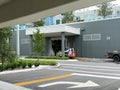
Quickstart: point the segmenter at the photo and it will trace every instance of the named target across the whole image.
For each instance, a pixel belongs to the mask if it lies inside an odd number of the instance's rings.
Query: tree
[[[112,4],[110,3],[102,3],[101,5],[97,6],[99,8],[98,13],[99,16],[103,16],[104,20],[106,17],[106,16],[111,15],[113,13]]]
[[[34,27],[44,26],[45,22],[42,18],[40,21],[33,22]]]
[[[62,14],[64,16],[62,20],[62,23],[68,23],[72,21],[73,21],[74,16],[72,10],[71,12],[67,12]]]
[[[15,60],[15,53],[13,53],[13,51],[8,41],[8,39],[10,39],[12,35],[12,32],[10,27],[7,27],[0,29],[0,58],[2,61],[2,66],[4,64],[5,60],[8,60],[8,62],[11,62]]]
[[[45,38],[43,34],[39,32],[41,31],[38,29],[37,28],[37,32],[33,34],[33,39],[32,40],[34,44],[33,48],[33,52],[37,52],[38,53],[43,52],[45,48],[44,49],[45,43]]]

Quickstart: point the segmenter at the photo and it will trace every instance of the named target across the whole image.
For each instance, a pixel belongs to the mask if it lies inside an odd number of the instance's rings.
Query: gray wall
[[[98,58],[104,58],[106,53],[109,51],[115,50],[119,50],[120,48],[120,18],[118,18],[116,19],[105,20],[99,21],[89,22],[83,23],[79,23],[69,24],[69,26],[76,27],[76,28],[80,28],[82,31],[81,30],[81,35],[71,36],[67,37],[69,44],[70,42],[70,47],[74,47],[77,54],[77,56],[89,57]],[[30,36],[26,36],[25,34],[25,30],[21,30],[20,33],[20,49],[21,55],[26,56],[24,55],[29,55],[34,54],[30,51],[32,51],[31,47],[32,47],[31,37]],[[101,40],[91,41],[83,41],[83,35],[87,35],[85,34],[101,34]],[[12,47],[13,45],[14,50],[16,50],[16,32],[14,30],[13,34],[13,37],[11,41]],[[49,38],[46,38],[45,52],[41,55],[48,55],[49,50],[48,45],[49,47]],[[110,37],[110,40],[107,40],[107,37]]]
[[[32,52],[33,43],[32,42],[32,36],[26,35],[25,34],[25,30],[20,30],[19,35],[20,33],[20,55],[22,56],[35,55],[38,53]],[[13,31],[13,35],[10,41],[12,46],[13,50],[16,51],[16,31]],[[45,51],[40,54],[43,55],[48,55],[48,49],[49,51],[48,46],[49,40],[48,42],[49,38],[46,38],[45,43],[46,43],[45,46]]]
[[[105,57],[106,52],[114,50],[119,50],[120,48],[120,18],[116,19],[112,19],[108,20],[97,21],[91,22],[82,23],[70,24],[70,26],[76,27],[81,29],[82,30],[84,31],[81,31],[81,36],[77,36],[77,38],[75,40],[76,45],[74,46],[76,49],[77,55],[80,56],[86,57],[103,58]],[[93,41],[83,41],[83,35],[87,35],[85,34],[101,34],[101,40]],[[110,37],[110,40],[107,39],[107,37]]]
[[[30,40],[31,37],[30,36],[26,36],[25,34],[25,30],[20,30],[19,35],[20,33],[20,55],[23,56],[30,55],[31,53],[31,38]],[[15,51],[16,51],[16,31],[13,31],[13,35],[11,41],[12,46]]]

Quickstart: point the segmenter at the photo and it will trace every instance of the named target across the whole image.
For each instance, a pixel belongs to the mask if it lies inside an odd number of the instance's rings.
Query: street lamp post
[[[18,23],[16,31],[17,40],[16,38],[17,51],[17,59],[19,59],[20,55],[20,46],[19,33],[19,29],[20,27]]]

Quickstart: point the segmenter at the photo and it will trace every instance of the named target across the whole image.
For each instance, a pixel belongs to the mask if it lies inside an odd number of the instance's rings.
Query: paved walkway
[[[113,62],[113,60],[112,59],[100,58],[90,58],[80,57],[75,58],[79,61],[83,61],[92,62],[99,62],[97,63],[104,62]]]
[[[33,90],[31,89],[30,89],[22,87],[17,86],[6,82],[0,81],[0,90]]]

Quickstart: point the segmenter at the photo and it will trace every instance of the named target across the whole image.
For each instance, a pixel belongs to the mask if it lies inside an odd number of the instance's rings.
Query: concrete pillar
[[[16,40],[17,50],[17,59],[19,59],[20,55],[20,45],[19,32],[19,25],[17,25],[16,34],[17,38],[16,36],[17,40],[16,38],[17,42]]]
[[[51,51],[52,47],[51,38],[49,38],[48,41],[48,55],[51,55]]]
[[[32,41],[33,37],[32,35],[29,36],[30,48],[30,55],[32,55],[33,43]]]
[[[64,40],[65,42],[65,33],[63,31],[61,34],[61,38],[62,42],[61,44],[62,50],[61,48],[62,53],[62,57],[66,56],[65,55],[64,53],[65,45]]]

